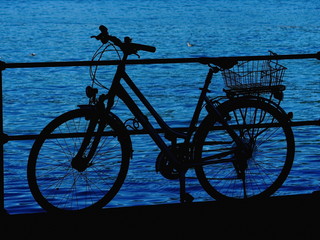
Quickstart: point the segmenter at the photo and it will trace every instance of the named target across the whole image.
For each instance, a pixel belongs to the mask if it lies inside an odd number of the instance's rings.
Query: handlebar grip
[[[140,50],[146,51],[149,52],[153,52],[157,51],[155,47],[141,44],[131,43],[131,39],[128,37],[126,37],[124,42],[123,42],[118,38],[114,36],[109,35],[108,30],[104,25],[102,25],[98,28],[101,32],[99,35],[95,36],[91,36],[91,38],[95,38],[105,44],[109,41],[113,42],[116,46],[120,47],[123,51],[127,51],[131,54]]]
[[[138,51],[140,50],[150,52],[156,52],[156,48],[152,46],[144,45],[142,44],[130,43],[131,47],[136,50]]]

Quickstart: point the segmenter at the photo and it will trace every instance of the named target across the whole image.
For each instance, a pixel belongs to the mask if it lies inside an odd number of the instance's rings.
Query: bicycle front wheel
[[[252,156],[246,160],[246,166],[245,171],[240,174],[236,164],[237,155],[235,154],[236,144],[224,128],[210,115],[205,118],[199,127],[198,133],[195,138],[195,155],[198,166],[196,172],[199,182],[209,195],[216,199],[222,200],[227,199],[261,198],[270,196],[281,186],[287,177],[291,169],[294,157],[294,137],[286,114],[282,111],[262,99],[239,98],[221,104],[218,109],[229,125],[233,127],[238,136],[241,138],[242,142],[252,149]]]
[[[28,168],[28,182],[33,196],[40,206],[49,211],[90,211],[101,208],[109,202],[116,195],[125,179],[129,164],[129,160],[131,155],[131,143],[130,138],[121,122],[114,115],[108,114],[106,121],[107,123],[95,153],[90,162],[89,166],[83,171],[76,170],[71,164],[72,159],[76,156],[85,136],[90,120],[99,118],[94,110],[86,109],[78,109],[66,113],[56,118],[45,127],[36,140],[29,155]],[[89,151],[94,137],[93,137],[86,150]],[[97,131],[97,126],[94,135]]]

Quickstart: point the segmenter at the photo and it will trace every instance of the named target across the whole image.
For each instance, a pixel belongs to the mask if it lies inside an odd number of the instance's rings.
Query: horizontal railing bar
[[[8,136],[8,141],[27,140],[33,140],[37,138],[38,134],[32,134],[28,135],[14,135]],[[49,138],[64,138],[81,137],[85,136],[86,133],[67,133],[65,134],[51,134]],[[317,120],[313,121],[303,121],[291,122],[291,126],[295,127],[298,126],[308,126],[315,125],[320,126],[320,120]],[[280,126],[280,125],[276,123],[272,123],[270,124],[258,124],[246,125],[246,128],[251,127],[273,127]],[[128,130],[129,134],[132,135],[137,135],[148,134],[147,130],[141,129],[143,130]],[[179,132],[187,132],[188,128],[175,128],[173,129]],[[222,130],[225,129],[221,126],[215,126],[211,128],[213,129],[211,130]],[[111,136],[115,134],[112,132],[104,132],[103,136]],[[161,129],[156,129],[157,134],[158,133],[165,133],[165,130]],[[238,126],[232,126],[235,128],[241,128],[241,126],[236,125]]]
[[[303,121],[291,122],[291,126],[307,126],[316,125],[320,126],[320,118],[319,120],[309,121]]]
[[[126,64],[159,64],[182,63],[201,63],[205,64],[212,63],[219,61],[223,61],[234,60],[238,61],[261,60],[273,60],[296,59],[310,59],[314,58],[316,59],[320,59],[320,52],[314,54],[302,54],[280,55],[273,55],[251,56],[241,56],[219,57],[211,57],[189,58],[178,58],[156,59],[145,59],[127,60]],[[107,61],[73,61],[51,62],[40,62],[18,63],[9,63],[1,62],[1,69],[10,68],[30,68],[53,67],[61,67],[80,66],[113,65],[118,65],[120,61],[118,60],[109,60]]]

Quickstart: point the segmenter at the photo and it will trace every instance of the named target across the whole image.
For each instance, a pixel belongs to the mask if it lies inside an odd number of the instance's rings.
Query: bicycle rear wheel
[[[116,195],[125,179],[129,165],[129,161],[131,154],[131,143],[130,138],[121,122],[115,116],[110,114],[107,116],[105,129],[95,153],[90,162],[89,166],[83,171],[78,171],[71,166],[71,161],[76,155],[83,141],[89,122],[94,118],[98,119],[96,111],[88,109],[78,109],[66,113],[56,118],[46,126],[36,140],[30,152],[28,164],[28,181],[32,194],[41,207],[49,211],[90,211],[101,208],[109,202]],[[93,136],[85,154],[89,151],[94,138]],[[95,132],[99,129],[97,125]]]
[[[294,137],[286,114],[262,99],[256,98],[252,99],[244,97],[222,103],[218,109],[226,121],[233,127],[244,143],[251,147],[252,151],[252,155],[247,161],[247,166],[245,172],[241,175],[235,164],[237,156],[235,152],[236,144],[223,127],[210,115],[203,120],[195,137],[195,159],[200,166],[195,168],[198,179],[200,183],[207,193],[214,198],[219,200],[228,199],[260,198],[267,197],[274,193],[283,184],[289,173],[293,162],[295,149],[294,142]]]

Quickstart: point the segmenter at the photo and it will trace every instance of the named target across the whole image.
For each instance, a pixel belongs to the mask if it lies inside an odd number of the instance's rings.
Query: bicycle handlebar
[[[116,46],[120,47],[120,49],[128,54],[136,54],[139,50],[150,52],[155,52],[156,48],[152,46],[140,44],[132,43],[132,39],[128,37],[125,37],[124,43],[118,38],[114,36],[109,35],[108,30],[104,25],[102,25],[98,28],[101,32],[99,35],[95,36],[91,36],[91,38],[95,38],[105,44],[110,41],[114,43]]]
[[[150,52],[155,52],[156,50],[156,48],[152,46],[140,44],[132,43],[130,43],[131,47],[137,50],[137,51],[140,50]]]

